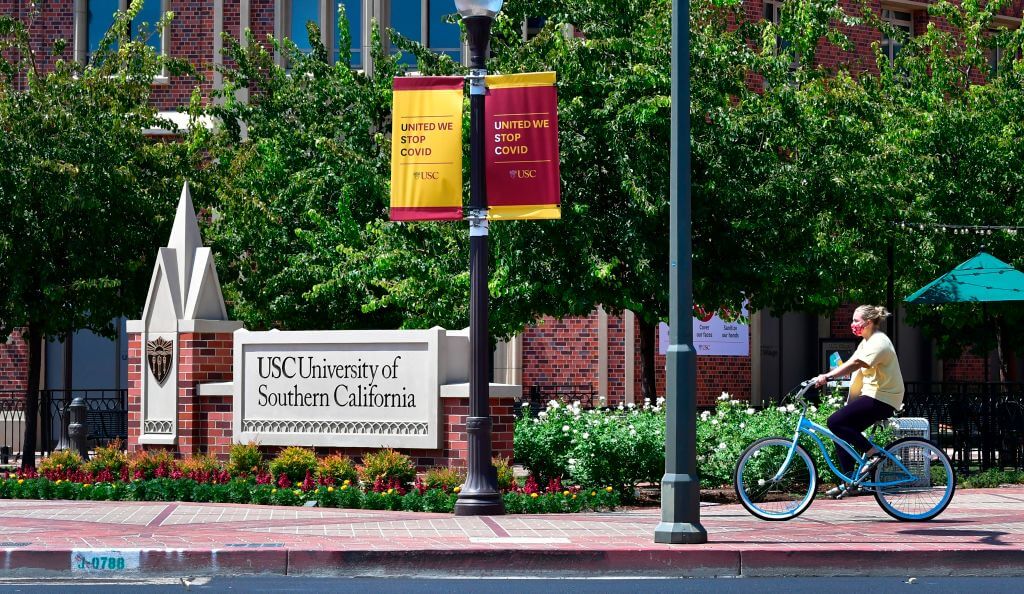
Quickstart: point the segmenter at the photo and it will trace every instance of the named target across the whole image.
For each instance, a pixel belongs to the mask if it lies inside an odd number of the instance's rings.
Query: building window
[[[75,15],[76,45],[75,43],[76,59],[84,63],[89,63],[93,54],[98,50],[100,42],[108,30],[113,26],[115,13],[119,11],[126,11],[130,4],[129,0],[78,0]],[[142,7],[131,24],[131,34],[134,39],[148,34],[147,44],[159,53],[166,53],[165,36],[158,31],[157,25],[168,8],[169,0],[145,0]]]
[[[892,26],[904,32],[908,38],[913,36],[913,13],[889,9],[882,9],[882,19]],[[890,64],[893,64],[903,45],[903,39],[892,39],[883,33],[882,46],[882,50],[889,60]]]
[[[785,3],[781,0],[766,0],[764,3],[764,20],[772,24],[777,28],[781,25],[781,14]],[[791,42],[777,35],[775,41],[776,44],[775,53],[778,54],[790,48]],[[794,54],[792,63],[790,65],[790,70],[796,70],[799,66],[799,57]]]
[[[328,51],[330,63],[337,63],[340,59],[338,11],[340,7],[344,7],[351,37],[351,43],[349,64],[355,68],[363,67],[363,43],[364,1],[371,2],[373,0],[278,0],[275,6],[277,16],[275,27],[278,38],[289,38],[301,52],[309,54],[312,50],[307,29],[308,22],[314,23],[320,29],[320,40]],[[283,57],[278,60],[284,65]]]
[[[283,20],[285,24],[285,36],[293,41],[300,51],[307,53],[312,51],[307,30],[307,23],[311,21],[323,30],[321,19],[322,7],[323,3],[319,0],[292,0],[284,3],[283,12]]]
[[[454,0],[407,0],[403,2],[391,2],[389,18],[389,26],[405,38],[418,42],[436,52],[446,54],[457,62],[462,62],[462,50],[461,31],[457,22],[449,23],[446,16],[457,13]],[[415,67],[415,57],[407,54],[402,56],[401,63]]]

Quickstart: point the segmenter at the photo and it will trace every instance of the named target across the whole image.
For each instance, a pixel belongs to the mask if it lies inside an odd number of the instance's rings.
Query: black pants
[[[862,432],[876,422],[893,416],[895,409],[891,406],[872,397],[862,396],[849,402],[829,417],[827,421],[828,428],[837,436],[843,439],[861,453],[866,453],[872,446]],[[836,445],[836,454],[840,467],[848,477],[854,470],[854,462],[850,455],[841,447]]]

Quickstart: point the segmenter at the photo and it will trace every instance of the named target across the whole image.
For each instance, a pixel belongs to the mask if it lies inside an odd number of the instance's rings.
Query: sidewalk
[[[594,514],[475,517],[415,513],[219,504],[0,500],[0,577],[56,575],[91,577],[133,577],[163,574],[198,575],[254,573],[325,575],[478,575],[673,576],[1002,575],[1024,575],[1024,487],[959,491],[948,509],[938,519],[923,523],[899,523],[887,516],[870,496],[843,501],[817,500],[802,517],[785,523],[756,520],[737,505],[703,504],[701,521],[710,536],[706,545],[657,545],[652,536],[660,514],[658,509]]]

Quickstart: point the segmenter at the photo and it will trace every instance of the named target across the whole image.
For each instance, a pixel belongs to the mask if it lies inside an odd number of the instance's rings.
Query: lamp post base
[[[707,533],[703,526],[698,523],[672,523],[662,522],[656,527],[655,534],[655,542],[665,544],[702,544],[707,542]]]
[[[699,478],[694,474],[684,473],[680,474],[668,473],[663,476],[661,487],[662,510],[661,521],[655,531],[655,542],[665,544],[701,544],[707,542],[707,531],[699,522],[700,515],[699,511],[700,501]]]
[[[461,516],[504,515],[505,511],[503,501],[499,493],[467,493],[463,491],[459,495],[454,507],[454,515]]]

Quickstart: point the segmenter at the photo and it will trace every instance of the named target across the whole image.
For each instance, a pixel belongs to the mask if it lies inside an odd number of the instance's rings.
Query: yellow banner
[[[460,77],[415,77],[396,77],[393,82],[393,99],[391,200],[390,219],[398,221],[429,220],[460,220],[462,216],[462,123],[464,79]]]

